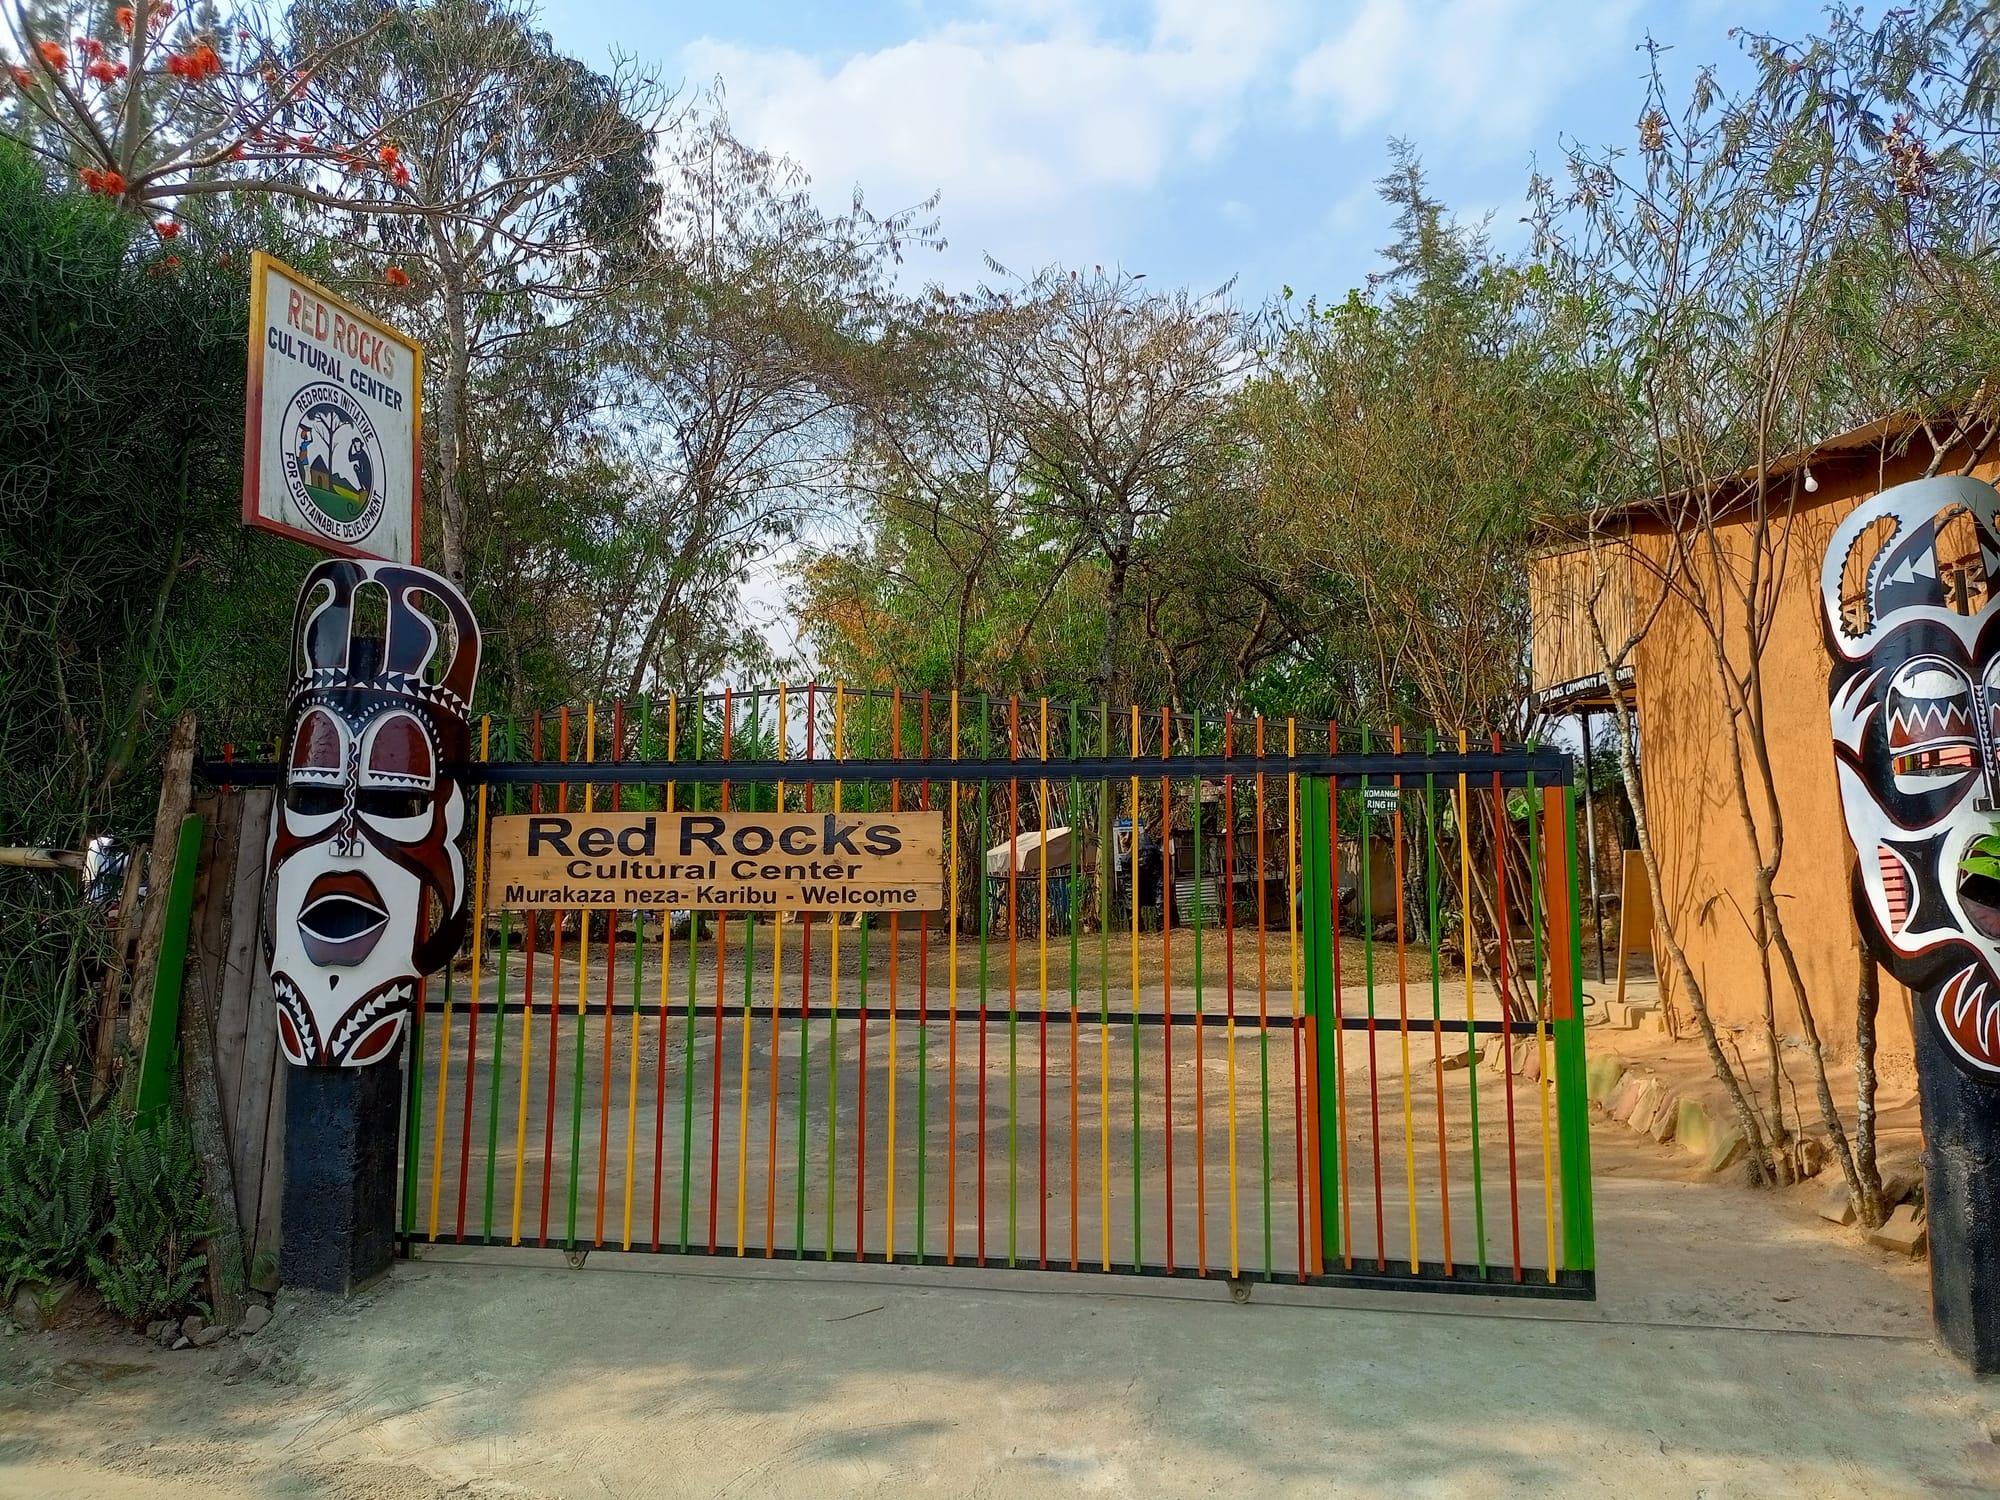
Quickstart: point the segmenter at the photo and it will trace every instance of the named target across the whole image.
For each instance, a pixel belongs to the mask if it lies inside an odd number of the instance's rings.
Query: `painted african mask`
[[[1830,688],[1832,726],[1843,815],[1857,856],[1855,903],[1860,927],[1872,952],[1913,994],[1952,1058],[1972,1076],[2000,1084],[2000,794],[2000,615],[1987,580],[2000,581],[2000,491],[1969,477],[1936,477],[1890,488],[1864,503],[1842,522],[1827,550],[1822,571],[1823,622],[1833,660]]]
[[[458,590],[439,575],[406,564],[338,559],[315,565],[301,592],[294,628],[294,679],[287,706],[282,787],[267,854],[263,927],[283,1050],[295,1065],[356,1067],[393,1057],[422,977],[449,962],[466,928],[467,879],[459,841],[465,825],[465,795],[452,770],[469,759],[468,709],[479,662],[479,634],[471,610]]]

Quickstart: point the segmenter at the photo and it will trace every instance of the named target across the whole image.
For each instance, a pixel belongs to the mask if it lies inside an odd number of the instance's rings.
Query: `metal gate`
[[[1549,750],[1341,734],[1336,726],[810,685],[558,711],[480,725],[473,924],[459,963],[430,981],[409,1048],[400,1233],[406,1246],[439,1243],[1017,1267],[1347,1285],[1591,1296],[1594,1284],[1569,757]],[[604,809],[938,809],[946,812],[950,912],[879,916],[494,911],[484,877],[487,819],[502,811]]]

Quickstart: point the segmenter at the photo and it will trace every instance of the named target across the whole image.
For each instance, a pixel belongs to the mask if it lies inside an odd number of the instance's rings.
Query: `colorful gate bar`
[[[1594,1286],[1570,760],[1559,752],[1395,731],[1387,738],[1321,723],[809,684],[635,703],[587,704],[481,725],[472,853],[476,912],[461,960],[431,981],[410,1045],[400,1231],[406,1246],[437,1243],[1012,1267],[1580,1297]],[[496,816],[601,810],[943,813],[945,910],[923,913],[505,909],[487,883],[486,838]],[[276,767],[210,766],[217,780],[275,779]]]

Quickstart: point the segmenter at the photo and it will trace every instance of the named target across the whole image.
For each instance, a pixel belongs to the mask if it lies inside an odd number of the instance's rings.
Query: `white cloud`
[[[1614,0],[1579,8],[1549,6],[1538,0],[1365,0],[1345,27],[1302,56],[1291,72],[1294,95],[1310,114],[1329,106],[1343,135],[1371,130],[1412,132],[1427,142],[1443,139],[1511,151],[1532,135],[1564,91],[1606,61],[1607,49],[1628,38],[1636,0]]]
[[[681,59],[691,80],[722,76],[732,116],[747,140],[801,161],[832,200],[859,183],[878,207],[902,206],[941,189],[955,267],[975,277],[981,251],[1026,270],[1053,258],[1116,260],[1118,246],[1107,242],[1127,206],[1155,188],[1180,164],[1213,160],[1235,137],[1259,79],[1277,77],[1300,21],[1294,0],[1158,0],[1141,35],[1117,35],[1081,5],[1050,0],[1027,9],[996,6],[986,18],[955,21],[880,50],[827,59],[703,39],[686,48]]]
[[[1277,237],[1233,253],[1237,266],[1283,241],[1287,256],[1321,258],[1285,197],[1371,199],[1384,136],[1412,136],[1444,185],[1496,171],[1520,175],[1529,150],[1554,144],[1547,132],[1629,58],[1640,0],[1114,0],[930,0],[909,6],[911,33],[876,49],[811,53],[705,37],[684,48],[679,60],[691,82],[722,76],[735,125],[748,141],[800,161],[830,205],[859,185],[877,210],[900,208],[940,191],[948,253],[914,261],[911,275],[962,286],[986,277],[983,254],[1024,273],[1055,260],[1153,269],[1206,220]]]

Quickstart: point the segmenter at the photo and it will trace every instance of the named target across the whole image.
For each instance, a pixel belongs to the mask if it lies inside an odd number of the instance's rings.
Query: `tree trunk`
[[[1881,1200],[1882,1189],[1876,1155],[1877,1126],[1875,1061],[1877,1048],[1877,1021],[1880,999],[1879,971],[1872,955],[1863,950],[1857,994],[1857,1049],[1855,1063],[1857,1094],[1857,1115],[1854,1146],[1855,1168],[1860,1190],[1856,1211],[1863,1224],[1872,1228],[1880,1225],[1885,1217]]]
[[[1106,624],[1095,679],[1100,699],[1122,705],[1123,696],[1118,690],[1118,653],[1120,648],[1130,563],[1130,546],[1122,544],[1112,550],[1109,556],[1106,581]]]
[[[463,434],[465,394],[469,383],[469,322],[462,285],[457,275],[446,275],[444,303],[449,330],[442,354],[439,380],[432,406],[437,438],[436,473],[443,574],[464,590],[468,567],[466,503],[458,481],[459,455]]]

